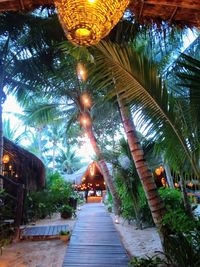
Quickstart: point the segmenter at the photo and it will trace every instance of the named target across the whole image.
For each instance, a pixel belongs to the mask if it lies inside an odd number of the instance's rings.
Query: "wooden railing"
[[[14,215],[13,213],[14,222],[15,234],[14,238],[17,239],[19,238],[20,230],[20,225],[22,222],[23,212],[24,194],[24,185],[16,182],[8,178],[1,175],[0,174],[0,179],[1,179],[16,189],[15,192],[17,192],[16,196],[14,196],[11,194],[5,191],[7,197],[13,200],[15,204],[15,208],[13,211]]]

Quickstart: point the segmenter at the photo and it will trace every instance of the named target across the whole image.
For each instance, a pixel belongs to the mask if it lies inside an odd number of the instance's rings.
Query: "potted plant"
[[[73,212],[74,214],[74,209],[69,205],[66,204],[64,205],[60,208],[61,218],[67,219],[72,217]]]
[[[69,231],[65,231],[61,230],[59,233],[59,235],[60,239],[64,241],[65,242],[69,241],[70,240],[71,232]]]

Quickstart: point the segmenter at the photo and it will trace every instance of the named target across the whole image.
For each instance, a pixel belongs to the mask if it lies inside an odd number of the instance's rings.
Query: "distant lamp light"
[[[86,127],[91,125],[91,120],[90,116],[86,113],[80,114],[80,118],[79,116],[81,126]]]
[[[88,93],[84,92],[86,93],[84,93],[80,96],[80,100],[82,104],[85,108],[90,108],[92,104],[91,101],[91,99]]]
[[[164,172],[164,168],[161,166],[158,168],[156,168],[155,172],[157,176],[159,176]]]
[[[7,154],[4,155],[2,160],[4,164],[8,163],[10,159],[9,155]]]
[[[189,187],[193,187],[193,183],[191,182],[189,182],[188,185]]]
[[[78,78],[83,81],[86,81],[87,79],[87,71],[85,65],[79,62],[77,65],[76,69]]]
[[[85,118],[83,118],[82,121],[84,125],[87,125],[87,119]]]
[[[9,165],[9,170],[12,170],[12,165]]]
[[[94,163],[91,163],[89,167],[90,171],[90,175],[93,176],[94,176],[95,172],[95,167]]]
[[[58,16],[64,31],[69,41],[77,45],[86,46],[94,45],[98,43],[101,39],[108,35],[111,30],[118,22],[122,16],[130,0],[54,0],[54,2],[58,12]]]
[[[115,217],[115,223],[118,224],[119,224],[119,218],[117,214]]]
[[[176,182],[175,181],[174,185],[177,189],[179,186],[180,185]]]

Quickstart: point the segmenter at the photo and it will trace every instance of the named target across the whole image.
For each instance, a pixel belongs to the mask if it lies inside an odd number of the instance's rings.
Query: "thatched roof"
[[[169,23],[176,24],[184,26],[193,26],[200,27],[200,0],[131,0],[130,7],[133,12],[136,16],[139,21],[143,23],[147,23],[152,21],[160,23],[162,21],[166,21]]]
[[[155,22],[167,21],[170,23],[174,24],[200,27],[200,0],[130,0],[130,9],[134,14],[140,22],[144,23]],[[42,6],[53,6],[53,0],[0,0],[0,12],[7,11],[28,11],[32,10],[37,7]]]
[[[92,161],[88,166],[85,166],[80,169],[74,173],[69,175],[64,175],[64,179],[73,183],[77,185],[77,187],[80,191],[81,187],[81,185],[86,184],[89,188],[89,184],[93,184],[92,188],[93,186],[95,189],[95,184],[97,184],[98,182],[99,189],[104,190],[105,188],[104,180],[102,171],[101,171],[100,167],[96,161]],[[106,163],[107,166],[111,175],[112,172],[112,164],[108,163]],[[92,164],[94,167],[94,176],[91,176],[90,167]]]
[[[39,159],[34,155],[26,150],[15,144],[6,138],[4,136],[4,154],[8,154],[10,158],[10,162],[13,166],[13,168],[17,174],[19,178],[18,177],[19,181],[24,183],[30,191],[38,189],[46,184],[45,183],[45,169],[44,165],[40,159]]]

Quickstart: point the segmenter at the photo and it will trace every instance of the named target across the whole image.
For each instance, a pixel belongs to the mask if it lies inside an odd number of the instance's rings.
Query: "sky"
[[[17,130],[16,135],[20,135],[24,130],[24,128],[21,123],[14,114],[17,113],[22,114],[22,110],[16,100],[14,96],[9,95],[3,105],[3,119],[10,119],[10,121],[13,129],[17,127]],[[81,147],[75,147],[75,150],[80,157],[82,158],[81,161],[82,162],[91,162],[94,157],[94,152],[92,147],[88,139],[84,137],[83,144]],[[29,140],[23,140],[22,145],[26,146],[30,144],[28,141]]]

